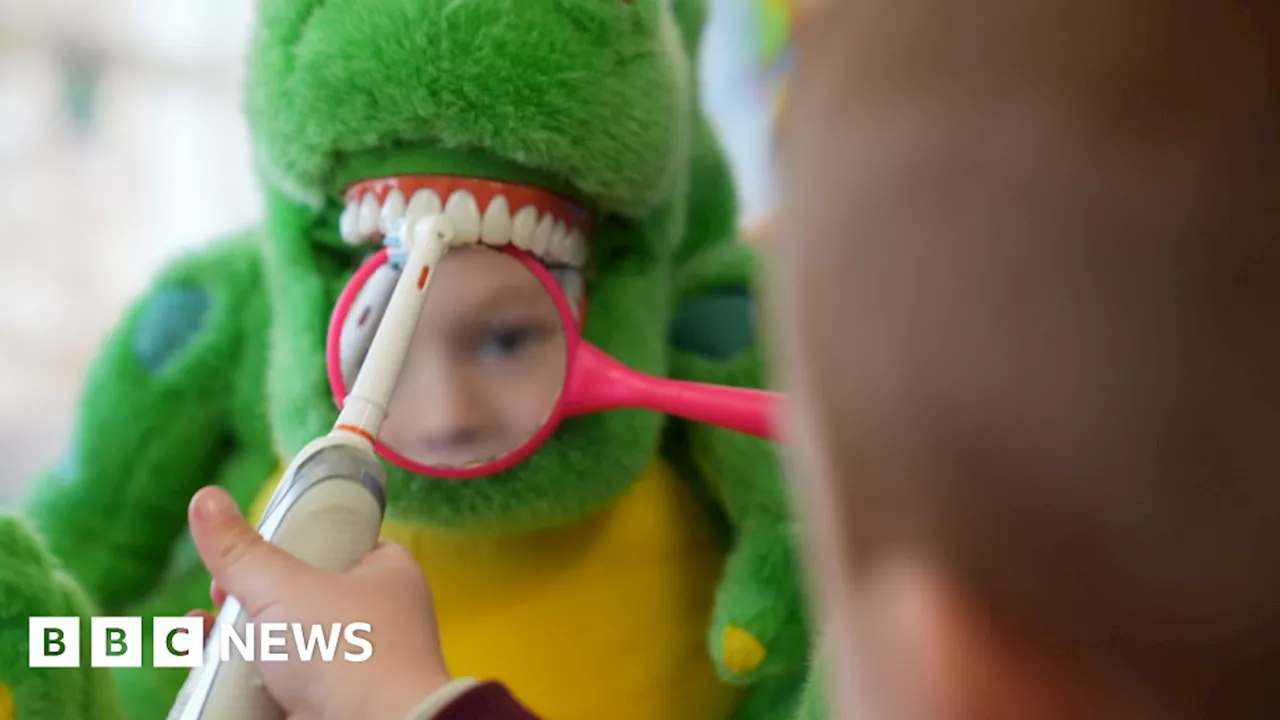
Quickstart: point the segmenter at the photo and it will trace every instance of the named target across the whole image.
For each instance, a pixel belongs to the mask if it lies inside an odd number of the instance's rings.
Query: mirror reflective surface
[[[414,464],[435,468],[458,469],[496,462],[524,446],[552,419],[566,383],[568,346],[559,306],[551,291],[516,255],[480,245],[451,248],[433,272],[434,276],[379,437],[382,445]],[[345,387],[351,388],[389,300],[398,272],[383,264],[360,289],[341,327],[341,369]],[[567,277],[564,270],[551,272],[561,284]]]

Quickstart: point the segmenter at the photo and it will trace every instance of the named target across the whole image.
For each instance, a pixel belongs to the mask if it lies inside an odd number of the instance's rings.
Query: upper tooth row
[[[456,243],[469,244],[480,242],[494,246],[510,244],[539,256],[579,267],[584,264],[587,256],[586,236],[579,230],[568,227],[549,212],[541,215],[535,206],[527,205],[512,214],[507,198],[502,195],[495,197],[482,214],[473,193],[461,190],[453,192],[445,204],[434,190],[425,189],[417,190],[407,204],[400,189],[392,189],[380,207],[375,193],[368,193],[361,200],[349,202],[341,216],[340,225],[342,237],[350,244],[357,244],[396,233],[408,213],[418,217],[444,213],[454,224]]]

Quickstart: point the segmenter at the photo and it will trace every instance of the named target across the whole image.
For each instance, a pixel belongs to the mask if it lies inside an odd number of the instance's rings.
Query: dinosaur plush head
[[[702,0],[424,0],[261,0],[251,59],[247,106],[260,172],[269,197],[264,256],[275,313],[269,369],[269,409],[282,454],[290,455],[331,426],[336,414],[324,371],[324,338],[334,300],[361,259],[376,249],[383,236],[378,219],[391,206],[431,201],[483,220],[500,197],[512,219],[503,223],[501,242],[513,242],[517,198],[542,198],[534,208],[552,226],[530,249],[546,261],[580,265],[587,284],[586,338],[636,370],[662,375],[666,369],[666,331],[671,311],[671,257],[684,225],[685,195],[696,108],[690,53],[704,15]],[[461,529],[510,529],[553,525],[583,516],[615,499],[656,455],[663,419],[655,413],[620,411],[567,420],[548,444],[512,471],[474,480],[441,480],[394,469],[390,473],[392,517]],[[577,232],[569,217],[589,217],[588,230]]]
[[[680,169],[679,137],[686,121],[689,76],[683,34],[665,0],[262,0],[254,47],[248,108],[261,166],[268,180],[303,204],[341,201],[352,182],[408,174],[467,172],[503,176],[496,179],[536,183],[591,203],[601,210],[637,216],[653,208],[669,193]],[[481,151],[499,163],[486,167],[461,157],[457,151]]]

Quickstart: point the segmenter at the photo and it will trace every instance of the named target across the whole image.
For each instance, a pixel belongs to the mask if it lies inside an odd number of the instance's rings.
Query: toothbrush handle
[[[258,528],[265,539],[311,565],[333,571],[346,571],[374,548],[378,538],[385,509],[385,472],[371,451],[350,444],[323,439],[312,445],[315,450],[304,450],[279,485]],[[239,638],[247,640],[244,627],[250,619],[235,599],[230,597],[218,615],[217,623],[206,646],[204,665],[192,671],[167,719],[172,720],[282,720],[285,715],[264,687],[255,663],[247,662],[233,648],[226,662],[220,661],[224,625],[234,626]],[[261,645],[256,636],[250,640],[256,653]]]

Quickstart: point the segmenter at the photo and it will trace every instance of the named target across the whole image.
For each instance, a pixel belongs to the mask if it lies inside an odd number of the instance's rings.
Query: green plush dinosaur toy
[[[0,720],[153,719],[166,715],[186,672],[152,668],[148,636],[141,669],[28,669],[26,617],[33,615],[178,615],[209,604],[208,578],[185,531],[187,500],[206,483],[225,486],[256,519],[288,460],[306,443],[329,430],[336,416],[323,358],[329,316],[340,290],[379,240],[376,218],[393,202],[350,194],[352,186],[430,189],[463,226],[491,212],[467,191],[479,186],[517,198],[536,188],[579,206],[593,218],[585,260],[585,339],[636,370],[676,378],[760,388],[767,374],[754,314],[755,256],[736,241],[734,188],[728,165],[699,103],[693,66],[707,9],[694,0],[260,0],[250,59],[247,110],[267,206],[263,224],[195,251],[164,270],[112,333],[88,377],[76,437],[64,463],[37,482],[21,518],[0,519]],[[512,470],[467,482],[423,477],[389,465],[388,519],[383,533],[413,549],[437,590],[446,655],[455,673],[503,679],[529,706],[549,718],[787,718],[795,712],[807,676],[808,626],[783,483],[772,443],[643,411],[611,411],[566,420],[549,443]]]

